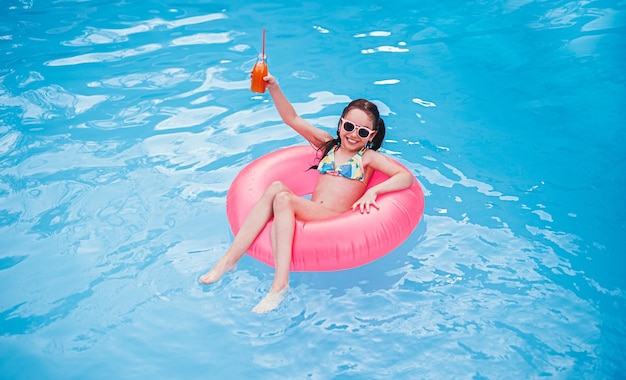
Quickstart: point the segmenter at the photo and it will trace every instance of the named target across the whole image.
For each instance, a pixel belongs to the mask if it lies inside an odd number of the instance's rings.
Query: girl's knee
[[[279,181],[275,181],[270,184],[270,186],[266,189],[265,194],[273,196],[281,192],[288,191],[288,188],[283,182]]]
[[[289,191],[281,191],[274,196],[273,207],[275,213],[281,211],[288,210],[292,210],[292,205],[291,201],[292,201],[294,194]]]

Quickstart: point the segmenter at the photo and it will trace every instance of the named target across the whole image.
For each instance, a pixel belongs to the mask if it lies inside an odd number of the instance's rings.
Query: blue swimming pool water
[[[282,378],[413,378],[519,379],[524,378],[621,378],[623,371],[625,295],[624,260],[626,163],[625,102],[626,2],[572,1],[408,2],[338,4],[327,0],[300,4],[283,1],[249,4],[245,2],[11,1],[0,4],[0,379]],[[367,266],[338,273],[294,273],[288,298],[277,311],[261,316],[249,312],[271,285],[272,270],[248,257],[216,286],[202,287],[196,281],[222,254],[232,239],[225,213],[225,195],[234,176],[253,159],[281,147],[304,142],[281,123],[267,95],[256,96],[248,90],[248,73],[259,51],[261,27],[267,27],[270,71],[279,78],[284,91],[308,121],[332,131],[342,108],[350,98],[367,97],[378,102],[389,126],[385,151],[413,171],[426,192],[425,216],[413,235],[398,250]]]

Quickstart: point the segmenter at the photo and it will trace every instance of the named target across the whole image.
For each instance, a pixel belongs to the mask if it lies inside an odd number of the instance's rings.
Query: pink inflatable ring
[[[291,271],[332,271],[352,268],[366,264],[388,253],[400,245],[413,231],[422,217],[424,205],[424,196],[417,179],[411,187],[404,190],[380,195],[377,200],[380,210],[372,208],[369,214],[351,211],[330,219],[308,222],[297,221],[294,238]],[[248,165],[237,175],[228,192],[226,203],[227,214],[232,231],[236,234],[255,203],[272,182],[280,180],[299,196],[311,195],[319,173],[316,169],[306,170],[314,164],[317,152],[310,146],[298,146],[278,150],[257,159]],[[247,253],[262,262],[274,267],[270,236],[271,220],[253,243]],[[387,178],[383,173],[375,172],[368,186],[374,186]]]

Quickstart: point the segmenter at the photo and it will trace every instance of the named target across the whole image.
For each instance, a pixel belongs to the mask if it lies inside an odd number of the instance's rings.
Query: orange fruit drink
[[[264,56],[259,56],[259,58],[254,66],[252,70],[251,79],[251,91],[258,93],[265,93],[267,84],[262,78],[268,75],[268,68],[267,64],[264,59]]]

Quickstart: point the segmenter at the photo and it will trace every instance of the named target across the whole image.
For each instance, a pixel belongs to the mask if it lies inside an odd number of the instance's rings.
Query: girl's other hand
[[[356,212],[357,208],[361,213],[365,213],[363,212],[369,213],[372,206],[373,208],[380,209],[376,201],[376,194],[372,192],[368,191],[364,195],[352,205],[351,209]]]

